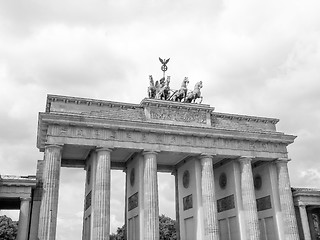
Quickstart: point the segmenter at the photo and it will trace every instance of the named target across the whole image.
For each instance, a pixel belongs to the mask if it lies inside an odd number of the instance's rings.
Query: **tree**
[[[116,232],[116,233],[111,234],[110,236],[110,240],[125,240],[125,225],[123,225],[120,229],[119,226]]]
[[[15,240],[17,235],[18,229],[18,222],[16,221],[11,221],[13,220],[5,215],[4,216],[0,216],[0,239],[3,240]]]
[[[159,232],[160,240],[175,240],[177,239],[176,232],[176,225],[175,227],[176,221],[162,214],[162,215],[159,216]],[[123,227],[117,229],[117,232],[110,235],[110,240],[125,240],[125,225],[121,226]]]
[[[163,215],[159,216],[159,228],[160,240],[175,240],[177,239],[176,232],[176,221],[162,214]]]

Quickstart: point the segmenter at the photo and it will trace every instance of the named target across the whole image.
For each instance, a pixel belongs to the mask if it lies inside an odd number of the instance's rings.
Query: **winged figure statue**
[[[159,57],[160,62],[164,65],[165,65],[169,62],[170,58],[168,59],[162,59]]]

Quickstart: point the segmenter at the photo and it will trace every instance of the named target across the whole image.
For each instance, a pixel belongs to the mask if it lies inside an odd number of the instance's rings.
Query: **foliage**
[[[15,240],[17,235],[18,227],[18,222],[16,221],[11,221],[13,220],[5,215],[4,216],[0,216],[0,240]]]
[[[175,240],[177,239],[176,232],[176,221],[162,214],[163,215],[159,216],[159,226],[160,240]]]
[[[116,232],[116,233],[111,234],[110,236],[110,240],[125,240],[125,225],[123,225],[120,229],[119,226]]]
[[[175,240],[177,239],[176,232],[176,225],[175,227],[176,221],[162,214],[162,215],[159,216],[159,230],[160,240]],[[123,227],[117,229],[117,232],[110,235],[110,240],[125,240],[125,225],[121,226]]]

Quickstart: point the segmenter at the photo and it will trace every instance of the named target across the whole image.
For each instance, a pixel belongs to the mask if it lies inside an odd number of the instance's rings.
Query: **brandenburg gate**
[[[176,214],[178,238],[182,240],[244,239],[270,239],[274,240],[299,239],[287,167],[288,159],[287,146],[294,142],[295,136],[285,134],[276,130],[277,119],[222,113],[216,112],[214,108],[208,105],[148,98],[143,99],[140,104],[133,104],[55,95],[48,95],[45,112],[39,114],[37,147],[44,153],[44,160],[38,162],[37,176],[40,180],[33,199],[30,239],[55,240],[57,215],[60,171],[61,167],[74,167],[83,168],[86,172],[83,226],[83,240],[109,240],[110,222],[110,172],[114,169],[122,169],[126,174],[125,199],[125,220],[127,240],[159,240],[159,204],[157,172],[171,172],[175,177]]]

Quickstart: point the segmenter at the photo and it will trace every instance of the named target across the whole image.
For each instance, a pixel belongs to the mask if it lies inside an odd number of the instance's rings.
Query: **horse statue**
[[[148,88],[148,97],[151,98],[155,98],[156,94],[156,88],[154,84],[154,81],[152,75],[149,75],[150,86]]]
[[[160,79],[159,90],[156,95],[156,99],[164,100],[168,100],[169,98],[170,88],[169,83],[170,85],[170,76],[167,76],[167,77],[166,81],[165,78]]]
[[[181,88],[179,90],[175,91],[171,98],[174,101],[178,101],[180,102],[186,98],[187,92],[187,86],[189,82],[188,77],[185,77],[183,81],[182,80]]]
[[[203,99],[202,95],[201,97],[201,93],[200,89],[203,87],[202,82],[202,81],[196,83],[193,91],[188,93],[185,99],[185,102],[190,103],[195,103],[195,101],[198,97],[199,98],[201,99],[199,103],[200,105]]]

